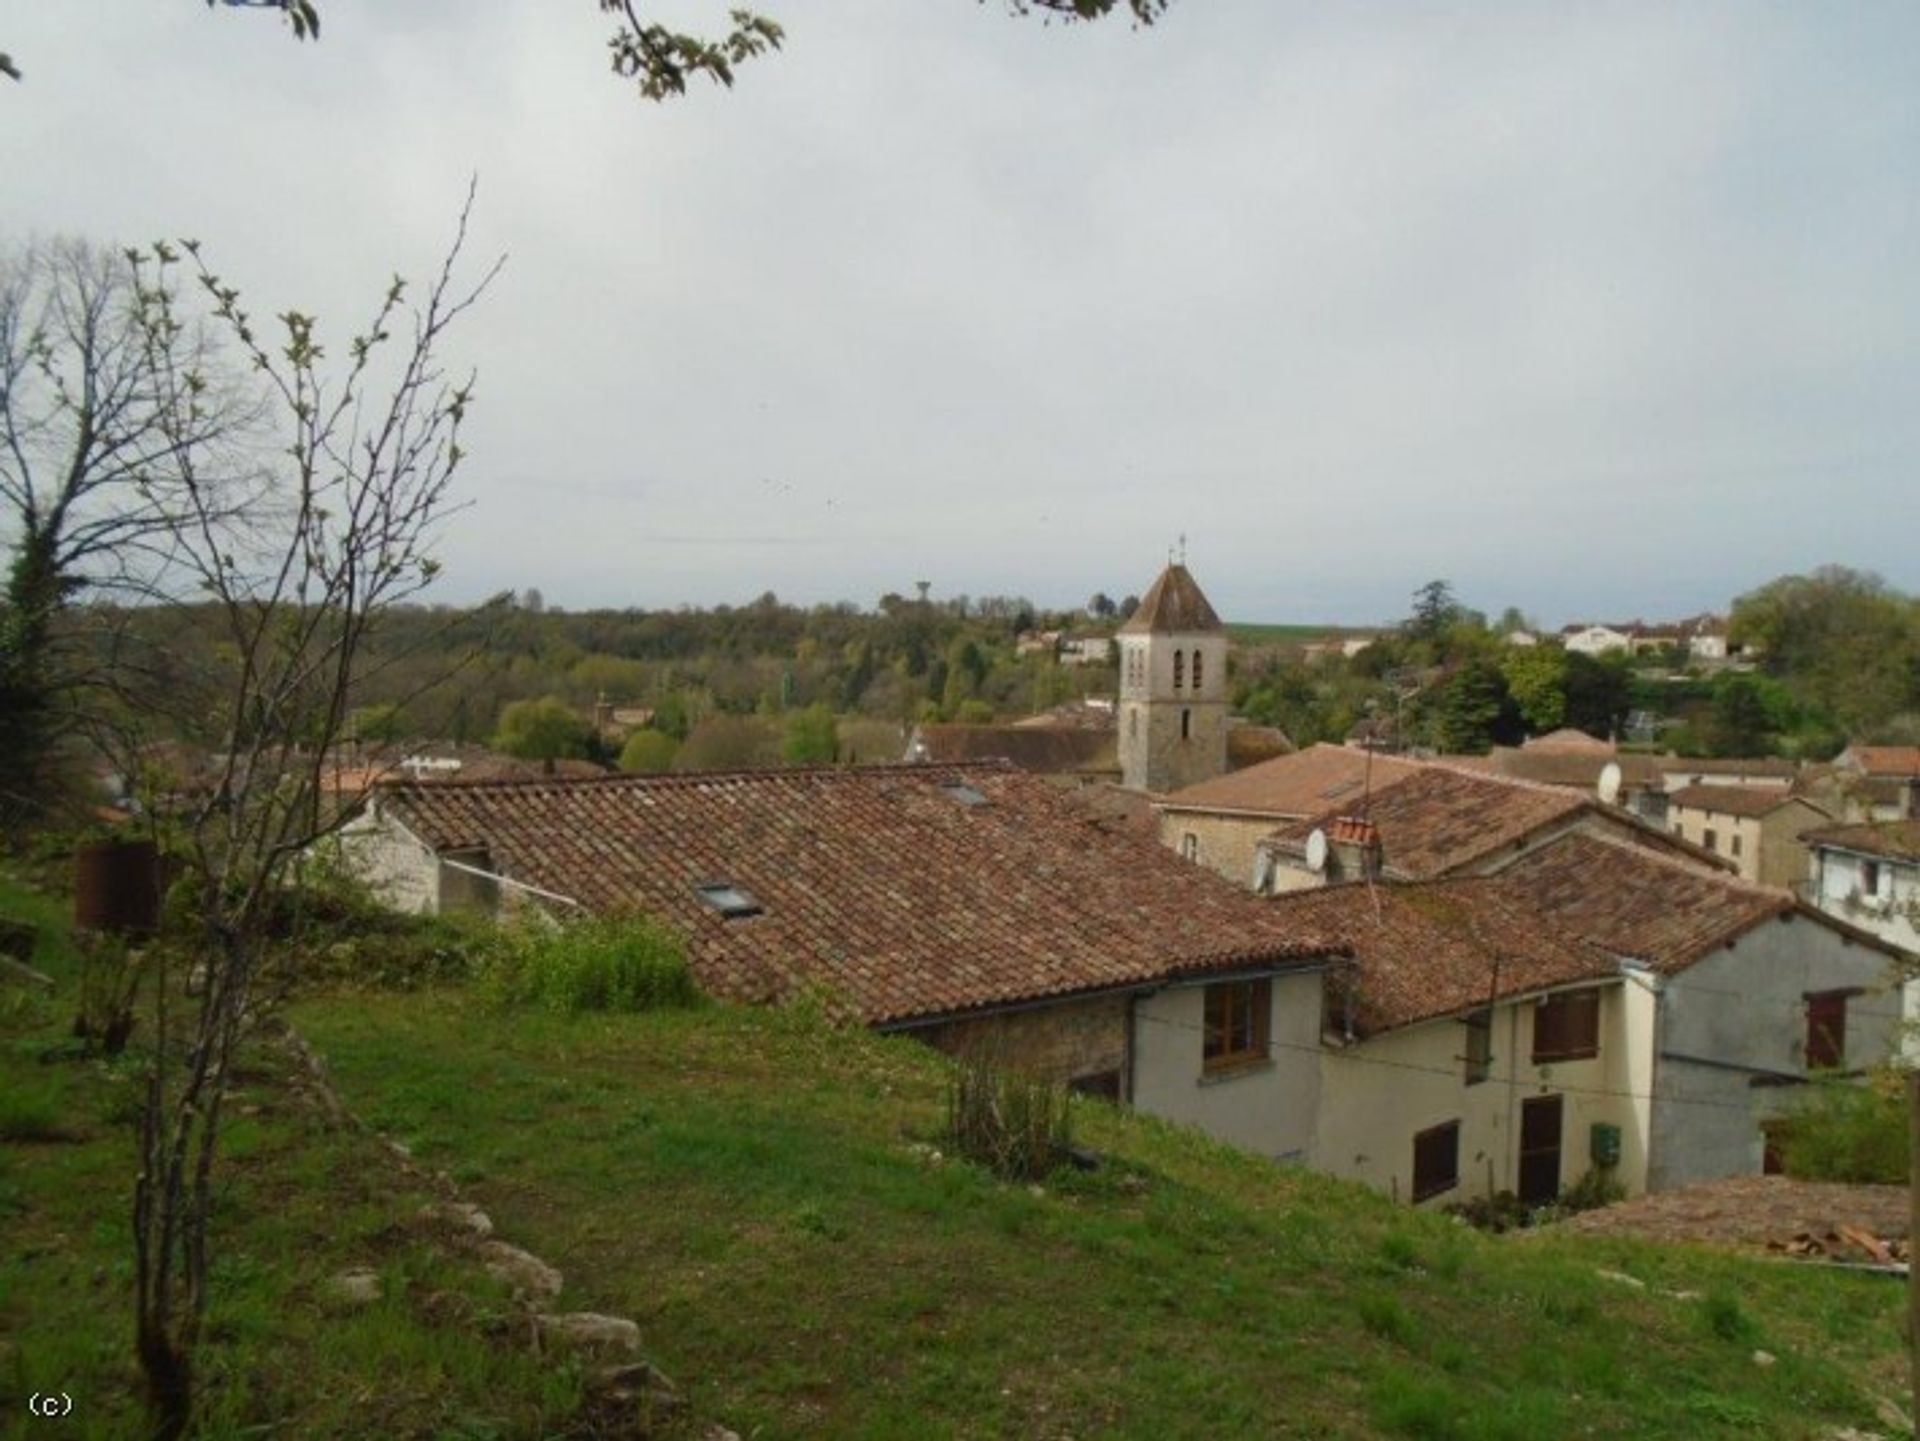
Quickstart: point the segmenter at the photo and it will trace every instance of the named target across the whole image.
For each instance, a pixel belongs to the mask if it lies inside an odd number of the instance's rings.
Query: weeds
[[[1882,1067],[1863,1084],[1841,1079],[1819,1080],[1806,1087],[1779,1131],[1779,1145],[1786,1174],[1799,1178],[1834,1182],[1905,1184],[1909,1174],[1909,1136],[1902,1072]]]
[[[1736,1295],[1725,1291],[1716,1291],[1707,1295],[1702,1303],[1702,1314],[1709,1331],[1724,1341],[1743,1343],[1751,1342],[1757,1334],[1757,1326]]]
[[[76,1135],[63,1123],[59,1106],[53,1097],[41,1091],[12,1089],[0,1095],[0,1140],[13,1143],[72,1141]]]
[[[1396,1297],[1381,1294],[1361,1297],[1357,1304],[1358,1315],[1366,1330],[1377,1337],[1410,1349],[1417,1338],[1418,1328],[1412,1316]]]
[[[78,931],[73,936],[80,956],[78,1008],[72,1030],[90,1052],[112,1057],[123,1054],[134,1027],[136,1002],[145,970],[145,952],[129,947],[124,939],[108,934]]]
[[[973,1058],[958,1066],[949,1087],[948,1134],[951,1150],[983,1164],[1004,1179],[1037,1180],[1049,1174],[1066,1159],[1071,1142],[1070,1099],[1064,1087],[1001,1069],[982,1058]]]
[[[480,971],[481,992],[499,1006],[537,1006],[563,1015],[585,1012],[635,1012],[692,1007],[702,998],[689,969],[682,943],[666,929],[644,919],[584,919],[553,928],[524,927],[501,935]]]

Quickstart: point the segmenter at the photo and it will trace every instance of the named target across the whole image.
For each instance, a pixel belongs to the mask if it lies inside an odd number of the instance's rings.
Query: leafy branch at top
[[[635,81],[644,98],[657,101],[687,93],[689,78],[702,75],[730,89],[736,67],[748,59],[783,46],[784,29],[776,20],[742,8],[729,11],[730,31],[709,39],[641,19],[638,0],[596,0],[601,13],[615,16],[620,23],[608,42],[612,69],[619,77]],[[1131,15],[1136,25],[1150,25],[1171,6],[1173,0],[1002,0],[1011,15],[1026,16],[1036,12],[1070,22],[1097,20],[1119,10]],[[319,39],[320,17],[317,0],[205,0],[208,6],[279,10],[298,40]],[[18,80],[22,76],[9,57],[0,53],[0,72]]]

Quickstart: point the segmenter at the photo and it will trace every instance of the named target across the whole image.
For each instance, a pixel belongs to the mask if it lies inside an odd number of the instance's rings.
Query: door
[[[1528,1206],[1544,1204],[1553,1200],[1560,1191],[1563,1096],[1553,1095],[1525,1100],[1522,1105],[1519,1163],[1519,1198]]]

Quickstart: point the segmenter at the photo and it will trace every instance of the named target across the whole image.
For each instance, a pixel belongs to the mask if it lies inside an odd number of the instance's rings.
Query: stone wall
[[[1125,1071],[1127,998],[1120,995],[1075,1001],[913,1029],[908,1033],[958,1058],[978,1054],[1001,1066],[1053,1081],[1067,1082]]]
[[[1194,836],[1191,858],[1243,889],[1252,889],[1258,841],[1281,823],[1273,817],[1245,817],[1170,811],[1161,813],[1158,820],[1160,841],[1177,854],[1187,855],[1185,836]]]

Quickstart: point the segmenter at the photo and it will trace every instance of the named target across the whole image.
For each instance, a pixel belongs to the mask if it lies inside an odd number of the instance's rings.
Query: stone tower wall
[[[1155,634],[1122,637],[1119,746],[1124,786],[1158,793],[1174,790],[1225,773],[1227,749],[1227,641],[1221,633],[1177,635]],[[1199,657],[1200,685],[1193,686],[1194,657]]]

